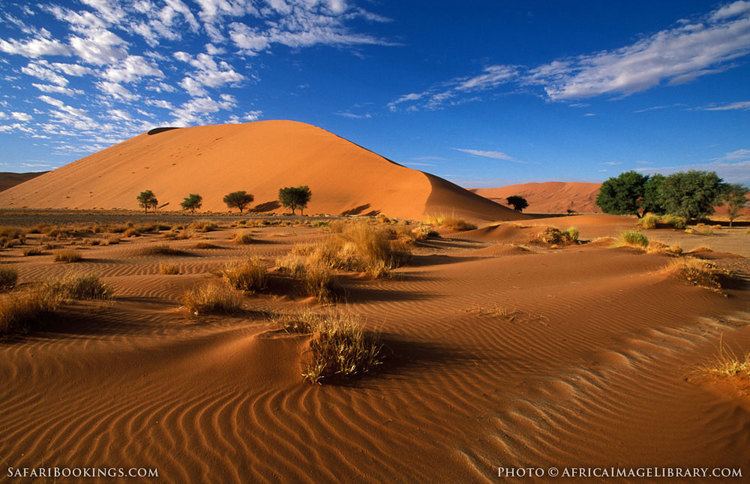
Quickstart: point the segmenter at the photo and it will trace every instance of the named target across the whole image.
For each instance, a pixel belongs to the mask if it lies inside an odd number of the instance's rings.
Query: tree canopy
[[[528,203],[526,199],[519,195],[513,195],[506,198],[506,202],[514,208],[514,210],[521,212],[528,207]]]
[[[200,209],[202,205],[202,196],[198,194],[190,194],[181,202],[181,206],[184,210],[188,210],[194,213],[198,209]]]
[[[686,172],[679,172],[665,177],[659,188],[659,196],[660,202],[665,212],[685,217],[689,220],[693,220],[707,216],[714,212],[714,205],[718,204],[726,190],[726,186],[715,172],[690,170]]]
[[[599,207],[606,213],[617,214],[634,214],[640,217],[642,215],[641,210],[645,191],[645,187],[648,177],[635,171],[630,171],[619,174],[621,175],[607,180],[601,186],[596,202]]]
[[[733,184],[726,187],[723,199],[724,203],[727,205],[728,211],[728,217],[730,222],[730,226],[732,226],[735,219],[739,217],[741,211],[747,204],[747,199],[746,197],[748,190],[745,186],[738,184]]]
[[[239,212],[242,213],[245,207],[251,203],[254,199],[253,195],[250,194],[245,191],[237,191],[228,194],[224,196],[223,200],[226,205],[230,208],[238,208]]]
[[[136,197],[139,205],[146,212],[148,212],[149,208],[156,209],[158,205],[158,201],[153,191],[149,190],[145,190]]]
[[[283,206],[292,210],[292,214],[294,214],[296,209],[300,209],[300,213],[302,213],[304,208],[306,208],[311,198],[311,189],[307,186],[300,186],[298,187],[284,187],[279,190],[279,201]]]

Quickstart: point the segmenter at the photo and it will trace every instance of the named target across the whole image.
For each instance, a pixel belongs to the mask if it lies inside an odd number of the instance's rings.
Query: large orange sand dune
[[[61,208],[89,209],[94,208],[137,209],[136,194],[145,189],[152,189],[167,210],[178,210],[180,201],[190,192],[203,195],[203,210],[227,211],[221,199],[230,191],[245,190],[255,195],[255,205],[276,201],[279,187],[308,184],[313,193],[308,213],[383,213],[394,217],[421,218],[426,214],[447,213],[478,220],[504,220],[520,218],[519,214],[444,180],[400,165],[322,129],[307,124],[289,121],[265,121],[245,124],[219,125],[166,130],[153,134],[145,133],[0,193],[0,207]]]

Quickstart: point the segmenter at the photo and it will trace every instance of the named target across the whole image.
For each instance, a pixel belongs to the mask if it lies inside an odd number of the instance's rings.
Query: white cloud
[[[163,72],[158,68],[141,56],[132,55],[128,55],[123,61],[111,66],[104,72],[103,77],[113,82],[120,83],[131,83],[140,80],[145,77],[151,77],[164,78]]]
[[[82,90],[59,86],[47,84],[32,83],[32,86],[43,92],[50,93],[56,93],[71,96],[78,94],[82,94],[84,92]]]
[[[47,62],[42,60],[37,62],[29,62],[27,66],[21,68],[21,70],[24,74],[47,81],[59,86],[65,86],[68,84],[68,80],[64,77],[52,70]]]
[[[26,113],[22,112],[12,112],[11,115],[12,118],[23,122],[27,122],[31,120],[32,116]]]
[[[117,83],[109,81],[100,81],[95,84],[100,90],[115,99],[126,102],[129,101],[134,101],[140,97],[121,85]]]
[[[197,97],[206,95],[205,87],[216,88],[220,87],[226,84],[234,84],[246,79],[243,75],[235,71],[231,65],[224,61],[216,61],[211,55],[203,53],[199,54],[194,58],[184,52],[178,52],[173,55],[182,62],[187,62],[195,68],[194,72],[184,77],[180,84],[190,95]]]
[[[230,95],[222,94],[219,101],[206,97],[197,97],[190,100],[182,105],[173,112],[174,119],[173,124],[177,126],[189,126],[195,124],[204,123],[212,119],[210,115],[219,111],[233,109],[236,105],[236,100]]]
[[[542,85],[549,98],[553,100],[561,100],[591,97],[606,94],[630,94],[648,89],[665,82],[672,84],[686,82],[701,76],[722,71],[730,67],[730,62],[750,52],[750,2],[737,2],[717,10],[702,20],[695,22],[688,22],[671,29],[660,31],[633,44],[616,50],[599,52],[570,59],[557,60],[531,70],[526,82]]]
[[[339,116],[351,119],[369,119],[373,116],[369,113],[358,114],[347,111],[343,111],[339,112],[333,113]]]
[[[486,150],[469,149],[459,148],[454,148],[454,150],[465,153],[470,154],[474,156],[493,159],[500,160],[511,161],[515,161],[512,157],[505,153],[500,151]]]
[[[717,104],[708,106],[703,108],[704,110],[711,111],[720,111],[743,110],[750,110],[750,101],[742,101],[738,102],[723,104]]]
[[[10,54],[20,55],[25,57],[34,58],[57,55],[64,56],[71,55],[71,49],[66,45],[56,39],[51,38],[46,30],[42,29],[40,33],[34,38],[23,40],[10,39],[8,40],[0,39],[0,52],[4,52]]]

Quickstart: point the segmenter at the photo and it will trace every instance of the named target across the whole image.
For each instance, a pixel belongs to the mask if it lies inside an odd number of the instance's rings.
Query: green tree
[[[528,203],[526,199],[519,195],[514,195],[506,198],[507,204],[512,206],[515,210],[520,212],[524,210],[524,209],[528,207]]]
[[[149,208],[154,209],[158,206],[158,201],[153,191],[149,190],[145,190],[136,197],[139,205],[147,213]]]
[[[279,201],[283,206],[292,210],[292,214],[294,214],[296,209],[300,209],[300,213],[302,213],[304,208],[306,208],[311,198],[311,189],[307,186],[300,186],[298,187],[284,187],[279,190]]]
[[[714,206],[720,202],[726,186],[715,172],[690,170],[686,172],[679,172],[666,177],[659,188],[659,198],[666,213],[682,216],[689,220],[693,220],[708,216],[714,212]]]
[[[634,171],[623,172],[618,177],[610,178],[603,183],[598,194],[596,202],[599,207],[606,213],[615,214],[634,214],[641,218],[642,214],[642,206],[645,190],[645,185],[649,177]]]
[[[181,203],[181,207],[185,210],[191,211],[191,213],[195,213],[196,210],[201,208],[202,204],[202,196],[198,194],[189,194]]]
[[[748,189],[742,185],[738,184],[727,185],[722,199],[728,208],[728,216],[730,223],[730,228],[733,224],[733,221],[738,218],[742,209],[746,206],[747,202],[746,196]]]
[[[229,209],[234,208],[238,208],[241,214],[245,207],[251,203],[254,199],[253,195],[249,194],[245,191],[237,191],[228,194],[224,196],[223,201],[227,205]]]
[[[657,214],[665,214],[666,212],[663,206],[660,196],[660,188],[666,178],[660,174],[654,174],[648,178],[644,185],[644,192],[642,204],[642,209],[643,213],[651,212]]]

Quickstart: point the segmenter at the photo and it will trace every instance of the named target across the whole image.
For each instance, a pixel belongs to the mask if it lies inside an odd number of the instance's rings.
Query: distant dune
[[[483,188],[471,189],[471,191],[498,203],[506,205],[506,198],[513,195],[520,195],[528,200],[529,206],[525,211],[529,213],[566,213],[569,209],[579,213],[597,213],[602,211],[596,206],[596,198],[601,184],[584,182],[541,182],[535,183],[517,184],[494,188]]]
[[[0,191],[3,191],[41,175],[48,172],[29,172],[25,173],[5,172],[0,172]]]
[[[419,218],[431,213],[447,213],[475,220],[509,220],[519,218],[519,214],[442,179],[400,165],[320,128],[294,121],[263,121],[244,124],[219,125],[165,130],[153,130],[106,149],[0,193],[0,207],[91,209],[96,208],[137,209],[136,195],[144,189],[152,189],[165,210],[178,210],[180,201],[191,192],[203,195],[203,211],[227,211],[221,198],[230,191],[245,190],[255,196],[254,206],[263,211],[280,211],[276,202],[279,187],[309,185],[314,195],[306,214],[364,214],[383,213],[394,217]]]

